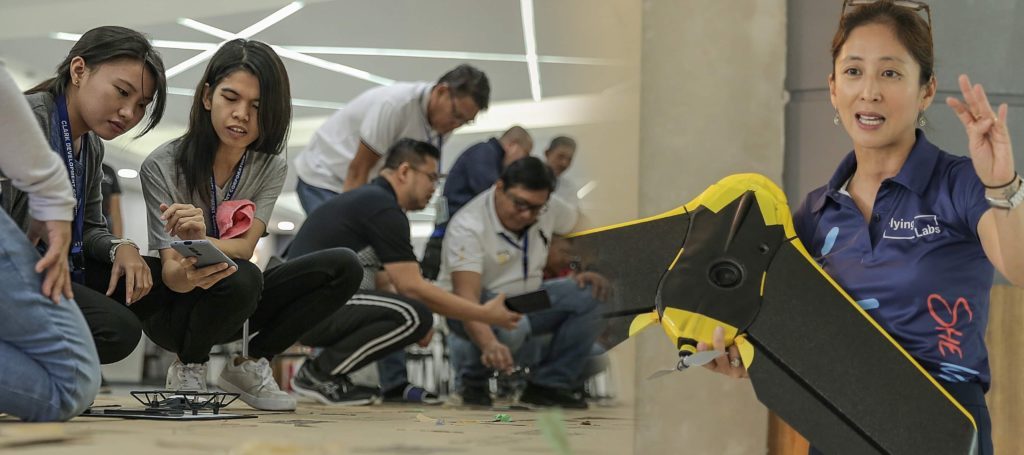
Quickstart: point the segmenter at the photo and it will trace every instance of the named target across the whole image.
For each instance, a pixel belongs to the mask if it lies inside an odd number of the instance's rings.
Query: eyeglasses
[[[531,204],[527,201],[519,197],[512,194],[505,190],[504,193],[512,202],[516,211],[519,212],[529,211],[532,215],[539,215],[545,213],[548,208],[548,203],[546,202],[542,204]]]
[[[451,104],[451,115],[455,121],[459,125],[470,125],[475,122],[475,118],[469,118],[465,115],[458,111],[455,101],[456,96],[449,86],[448,91],[449,97]]]
[[[929,5],[921,1],[913,0],[894,0],[893,5],[909,9],[917,14],[922,10],[924,10],[927,16],[927,25],[931,30],[932,24]],[[844,3],[842,13],[842,17],[845,17],[848,8],[876,3],[879,0],[844,0]]]
[[[409,168],[416,172],[424,175],[436,186],[444,176],[436,171],[429,172],[418,169],[412,166]]]

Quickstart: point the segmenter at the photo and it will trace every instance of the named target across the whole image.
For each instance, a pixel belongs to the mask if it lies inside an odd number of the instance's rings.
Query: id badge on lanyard
[[[522,264],[523,280],[524,284],[528,280],[529,274],[528,244],[529,233],[528,231],[523,234],[523,241],[521,246],[515,242],[508,236],[503,233],[499,233],[499,236],[508,243],[518,250],[522,251]]]
[[[83,135],[80,161],[76,161],[74,155],[74,147],[66,100],[65,96],[60,96],[55,99],[56,109],[55,127],[51,134],[51,146],[63,159],[68,172],[71,185],[76,201],[72,231],[72,242],[70,252],[72,271],[72,280],[82,285],[85,279],[84,238],[84,224],[87,177],[86,171],[87,157],[87,138]]]
[[[208,229],[207,235],[214,238],[220,238],[219,227],[217,223],[217,216],[218,204],[216,198],[216,186],[214,177],[211,174],[210,183],[210,205],[211,225]],[[243,155],[230,182],[224,197],[223,201],[231,200],[234,196],[238,186],[245,167],[248,151],[246,151]]]

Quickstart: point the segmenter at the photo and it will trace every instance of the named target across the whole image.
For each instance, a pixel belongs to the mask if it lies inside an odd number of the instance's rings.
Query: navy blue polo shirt
[[[493,137],[487,141],[475,144],[464,151],[452,166],[445,180],[443,195],[446,199],[448,210],[448,219],[451,219],[458,210],[476,196],[489,188],[500,178],[506,153],[499,140]],[[446,223],[437,225],[432,237],[443,237],[445,230]]]
[[[994,269],[983,250],[978,233],[978,221],[989,208],[984,196],[984,188],[977,176],[970,159],[946,153],[927,141],[922,131],[917,130],[915,145],[897,176],[883,181],[877,195],[871,217],[867,222],[844,187],[857,167],[855,153],[849,152],[827,185],[811,192],[793,216],[797,235],[817,262],[905,349],[935,377],[948,382],[979,382],[987,389],[990,379],[987,350],[984,341]]]

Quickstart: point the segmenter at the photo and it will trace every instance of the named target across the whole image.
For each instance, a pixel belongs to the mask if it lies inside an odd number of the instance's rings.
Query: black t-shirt
[[[102,211],[107,223],[108,229],[112,229],[112,222],[110,218],[110,205],[111,203],[110,196],[114,194],[121,194],[121,191],[115,170],[111,166],[102,163],[103,178],[101,184],[101,191],[103,199],[102,207]]]
[[[308,217],[296,235],[288,251],[287,258],[294,258],[317,251],[338,247],[346,247],[356,252],[364,269],[362,289],[374,289],[374,274],[382,269],[384,264],[417,260],[411,243],[409,222],[407,216],[398,204],[394,189],[384,177],[378,177],[368,184],[332,198],[313,211]]]

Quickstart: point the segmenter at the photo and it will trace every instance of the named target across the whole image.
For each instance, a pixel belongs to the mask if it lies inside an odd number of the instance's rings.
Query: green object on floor
[[[562,412],[557,408],[542,412],[538,418],[537,424],[543,434],[556,454],[561,455],[571,455],[566,425]]]
[[[511,422],[511,416],[508,414],[496,414],[493,419],[492,422]]]

